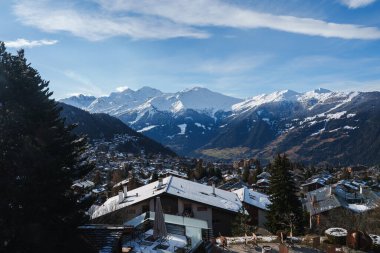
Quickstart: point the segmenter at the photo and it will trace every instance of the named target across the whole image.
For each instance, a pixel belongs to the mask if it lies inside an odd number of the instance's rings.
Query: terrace
[[[202,239],[208,239],[207,236],[210,232],[206,221],[180,216],[164,214],[164,219],[168,234],[168,236],[159,238],[154,238],[153,233],[153,224],[155,217],[155,212],[146,212],[125,223],[124,226],[132,228],[130,233],[124,235],[121,241],[122,248],[122,252],[181,252],[192,252],[200,246],[202,242]]]

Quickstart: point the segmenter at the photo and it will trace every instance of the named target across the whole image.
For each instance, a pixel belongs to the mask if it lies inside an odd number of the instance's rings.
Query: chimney
[[[312,195],[311,198],[312,205],[315,206],[317,202],[317,200],[316,195]]]
[[[330,184],[329,189],[329,196],[333,195],[332,194],[332,186]]]
[[[163,183],[163,182],[162,178],[160,178],[158,179],[158,183],[157,187],[158,189],[162,187]]]
[[[215,183],[212,183],[212,193],[215,197],[216,194],[215,193]]]
[[[127,186],[126,183],[123,187],[123,191],[125,199],[127,196]]]
[[[118,202],[119,204],[123,202],[124,198],[124,194],[123,191],[120,190],[118,193],[119,202],[118,200]]]
[[[363,188],[361,184],[359,187],[359,193],[362,194],[363,194]]]

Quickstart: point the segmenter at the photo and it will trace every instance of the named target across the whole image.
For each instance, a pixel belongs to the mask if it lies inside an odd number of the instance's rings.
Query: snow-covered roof
[[[261,178],[263,179],[259,179],[257,182],[257,184],[265,183],[269,184],[271,182],[266,178]]]
[[[266,178],[266,179],[270,178],[271,174],[268,172],[263,172],[256,177],[261,178]]]
[[[94,186],[95,185],[92,181],[86,180],[84,181],[78,182],[72,185],[72,189],[74,187],[85,188],[89,188]]]
[[[163,179],[163,184],[161,188],[157,189],[158,182],[151,183],[135,189],[127,192],[127,196],[125,197],[123,202],[119,203],[119,196],[117,195],[108,199],[100,206],[94,212],[91,217],[93,219],[109,213],[125,207],[130,206],[134,204],[158,195],[165,192],[171,178],[169,177]]]
[[[213,195],[212,190],[212,186],[201,184],[195,182],[180,178],[172,177],[170,184],[166,191],[169,194],[184,198],[216,207],[224,209],[235,212],[238,212],[242,205],[238,197],[232,192],[227,191],[215,188],[215,195]]]
[[[128,183],[129,181],[129,179],[124,179],[126,180],[123,180],[113,186],[113,188],[116,188],[124,185]]]
[[[341,204],[337,197],[333,194],[332,189],[329,188],[332,186],[326,186],[307,193],[306,196],[306,203],[305,203],[307,211],[311,213],[313,215],[325,212],[341,206]],[[315,203],[313,203],[313,198],[315,199]]]
[[[268,210],[268,205],[272,203],[270,201],[268,195],[255,191],[252,190],[245,187],[242,188],[234,191],[234,193],[238,196],[241,201],[250,205],[255,206],[259,208],[264,210]]]
[[[325,178],[315,177],[317,178],[314,178],[303,184],[300,186],[305,186],[310,185],[316,183],[318,183],[322,185],[325,185],[326,181]]]
[[[158,181],[154,182],[135,189],[128,192],[126,197],[123,202],[119,203],[119,195],[110,198],[104,202],[101,206],[94,211],[91,218],[93,219],[128,206],[130,206],[155,196],[165,193],[208,205],[234,212],[238,212],[242,206],[241,202],[235,193],[215,188],[215,196],[213,193],[212,186],[208,186],[184,179],[172,176],[170,176],[163,179],[163,184],[161,188],[157,189]]]

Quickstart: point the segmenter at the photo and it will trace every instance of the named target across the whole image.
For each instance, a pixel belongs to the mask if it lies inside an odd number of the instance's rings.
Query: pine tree
[[[249,235],[253,233],[255,228],[249,224],[250,222],[250,217],[245,208],[243,206],[239,211],[238,215],[235,218],[232,222],[232,235],[235,236],[244,236],[245,234]]]
[[[247,182],[250,174],[250,171],[248,167],[245,167],[243,170],[242,176],[242,180],[245,182]]]
[[[83,217],[77,212],[78,208],[76,200],[69,189],[73,180],[88,172],[90,168],[82,156],[86,143],[84,138],[79,139],[70,133],[73,127],[66,127],[60,116],[60,109],[55,101],[49,98],[53,94],[49,90],[47,81],[42,80],[37,71],[30,66],[25,59],[23,49],[15,55],[7,53],[4,43],[0,42],[0,188],[0,252],[68,252],[80,249],[78,240],[74,237],[75,228]]]
[[[268,206],[269,210],[267,216],[267,228],[274,233],[279,230],[283,230],[292,231],[296,234],[301,234],[304,230],[304,221],[302,205],[296,194],[297,192],[297,188],[290,173],[291,163],[285,155],[278,155],[273,162],[271,166],[271,172],[269,191],[271,204]]]

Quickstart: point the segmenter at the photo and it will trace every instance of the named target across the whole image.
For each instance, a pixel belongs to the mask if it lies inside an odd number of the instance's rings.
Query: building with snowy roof
[[[172,176],[161,179],[160,180],[129,191],[124,186],[124,191],[120,191],[118,195],[110,198],[92,212],[91,216],[93,223],[121,224],[143,213],[150,211],[154,211],[156,197],[160,195],[163,211],[167,214],[191,217],[207,221],[209,227],[213,229],[214,234],[230,235],[231,231],[231,223],[243,205],[235,193],[215,188],[215,186],[210,186]]]
[[[304,206],[310,215],[310,220],[309,222],[310,228],[314,226],[319,226],[322,220],[326,218],[331,210],[343,207],[342,206],[341,203],[334,193],[332,186],[326,186],[321,188],[311,191],[306,194],[304,202]]]
[[[253,224],[251,225],[256,225],[260,227],[265,227],[267,211],[268,211],[268,205],[272,203],[270,201],[268,195],[244,187],[234,191],[237,195],[243,204],[244,207],[248,212],[251,218]]]

